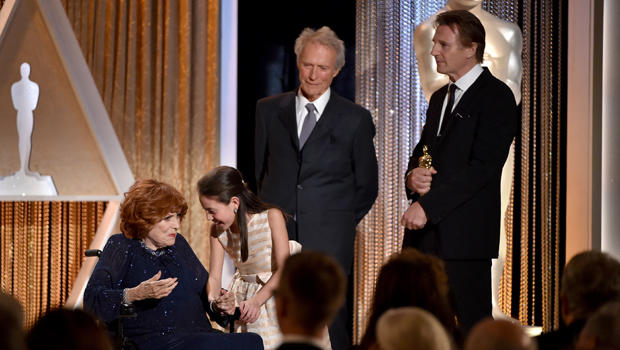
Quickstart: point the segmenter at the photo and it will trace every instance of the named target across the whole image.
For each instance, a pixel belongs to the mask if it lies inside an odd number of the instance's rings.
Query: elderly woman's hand
[[[216,308],[221,312],[225,313],[229,315],[233,315],[235,311],[235,301],[234,294],[225,290],[226,289],[220,289],[220,295],[214,302]]]
[[[161,271],[157,271],[159,272],[149,279],[142,282],[136,287],[127,289],[125,297],[127,302],[132,302],[147,299],[160,299],[169,295],[173,289],[178,285],[177,278],[172,278],[160,279],[161,275]]]

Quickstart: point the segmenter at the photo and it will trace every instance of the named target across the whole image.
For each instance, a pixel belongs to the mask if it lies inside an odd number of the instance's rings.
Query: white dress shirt
[[[308,111],[305,104],[311,103],[315,106],[316,110],[315,111],[316,121],[318,122],[329,100],[330,96],[330,88],[328,88],[321,96],[314,101],[311,102],[302,94],[301,89],[299,89],[296,97],[296,110],[297,132],[298,137],[300,136],[304,120],[308,114]]]
[[[452,112],[459,102],[461,98],[468,88],[473,84],[483,71],[481,64],[476,64],[465,74],[455,82],[449,83],[456,85],[454,100],[451,112]],[[437,130],[437,136],[439,136],[443,120],[444,113],[448,103],[448,94],[446,94],[443,103],[442,110],[441,110],[439,126]]]

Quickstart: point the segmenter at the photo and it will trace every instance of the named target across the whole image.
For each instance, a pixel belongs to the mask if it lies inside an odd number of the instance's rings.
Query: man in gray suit
[[[335,258],[347,273],[351,274],[356,226],[367,213],[377,197],[378,185],[378,167],[373,140],[375,129],[370,113],[365,109],[331,91],[330,86],[344,64],[344,44],[330,28],[323,27],[318,30],[304,29],[294,44],[300,81],[299,89],[258,100],[256,108],[255,152],[255,173],[259,197],[265,201],[279,206],[293,218],[286,223],[289,237],[300,242],[304,248],[323,252]],[[349,346],[346,329],[347,312],[343,309],[329,329],[334,349],[343,349]]]

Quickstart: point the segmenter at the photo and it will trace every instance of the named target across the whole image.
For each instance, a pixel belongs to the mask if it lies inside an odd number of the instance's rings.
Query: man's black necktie
[[[441,128],[439,136],[441,136],[445,133],[446,127],[446,126],[451,115],[454,103],[455,95],[455,91],[457,87],[456,84],[452,83],[449,85],[448,92],[448,102],[445,110],[443,116],[441,123]]]

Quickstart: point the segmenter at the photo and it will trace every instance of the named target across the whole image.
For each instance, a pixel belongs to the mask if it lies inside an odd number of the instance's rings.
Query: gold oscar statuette
[[[423,168],[430,169],[432,165],[432,158],[430,154],[428,152],[428,148],[425,144],[423,147],[423,154],[419,159],[419,167]]]

